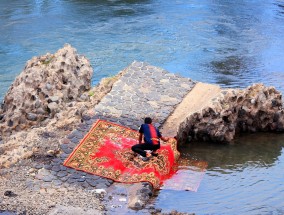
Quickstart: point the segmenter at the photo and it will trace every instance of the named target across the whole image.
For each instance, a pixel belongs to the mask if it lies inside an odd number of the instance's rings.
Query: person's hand
[[[162,140],[165,142],[166,142],[170,139],[168,137],[164,137]]]

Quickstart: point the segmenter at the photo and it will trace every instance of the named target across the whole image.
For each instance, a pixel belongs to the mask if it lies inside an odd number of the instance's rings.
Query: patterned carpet
[[[131,146],[138,143],[139,132],[120,125],[101,120],[98,120],[87,134],[66,160],[64,163],[65,166],[111,179],[118,182],[129,183],[133,183],[146,181],[151,183],[154,188],[159,188],[165,180],[171,177],[177,171],[177,164],[180,154],[177,150],[177,143],[173,137],[165,144],[161,143],[161,147],[158,151],[158,157],[153,157],[148,161],[143,161],[139,155],[137,157],[131,149]]]

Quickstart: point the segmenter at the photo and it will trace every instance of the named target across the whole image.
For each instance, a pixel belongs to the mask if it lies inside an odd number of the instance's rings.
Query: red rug
[[[80,143],[69,156],[64,163],[65,166],[111,179],[118,182],[129,183],[133,183],[146,181],[151,183],[154,188],[159,188],[163,182],[165,180],[172,176],[177,171],[177,162],[180,155],[176,148],[177,144],[176,140],[172,138],[165,144],[161,143],[161,147],[158,151],[158,157],[153,157],[148,161],[142,161],[141,157],[134,154],[131,149],[131,146],[138,143],[139,132],[120,125],[101,120],[98,120]]]

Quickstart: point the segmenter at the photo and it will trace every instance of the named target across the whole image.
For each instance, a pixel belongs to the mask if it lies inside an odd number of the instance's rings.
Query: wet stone
[[[73,137],[82,138],[83,137],[83,133],[80,131],[76,130],[71,133],[75,136]]]
[[[43,164],[39,164],[37,163],[32,166],[36,169],[40,169],[43,168],[44,165]]]
[[[104,178],[101,178],[96,180],[98,184],[99,183],[108,183],[108,179]]]
[[[62,183],[63,182],[59,180],[55,180],[51,183],[55,186],[60,186]]]
[[[64,183],[62,183],[61,187],[67,188],[67,190],[70,186],[69,182],[68,184],[67,181]]]
[[[58,172],[54,171],[52,171],[49,173],[55,177],[56,176]]]
[[[91,117],[88,115],[83,115],[82,118],[85,122],[86,121],[91,120]]]
[[[78,179],[82,177],[83,176],[79,173],[72,173],[69,177],[71,178]]]
[[[80,172],[80,175],[85,177],[88,173],[84,172]]]
[[[60,156],[62,159],[66,159],[69,155],[70,154],[63,153],[61,154],[60,155]]]
[[[86,181],[90,186],[95,187],[96,187],[98,183],[94,180],[90,179],[86,179]]]
[[[65,182],[70,178],[68,176],[64,177],[60,177],[59,180],[63,181],[61,182]]]
[[[43,183],[39,186],[42,188],[49,188],[53,185],[50,183]]]
[[[41,179],[45,182],[51,182],[53,179],[53,177],[49,176],[45,176]]]
[[[34,177],[37,179],[42,180],[44,177],[44,175],[40,174],[38,174]]]
[[[62,171],[66,171],[67,169],[68,168],[62,165],[60,167],[61,172]]]
[[[63,152],[67,154],[70,154],[73,150],[69,148],[65,148],[61,150],[63,151]]]
[[[66,138],[63,138],[61,141],[62,144],[66,144],[70,143],[70,140]]]
[[[114,183],[114,181],[109,179],[107,179],[106,182],[107,185],[110,185]]]
[[[68,144],[69,149],[73,149],[72,150],[79,144],[77,143],[70,142],[70,144]]]
[[[67,178],[69,179],[65,182],[70,183],[75,183],[77,180],[73,178]]]
[[[57,176],[61,178],[66,176],[69,174],[65,171],[61,171],[57,173]]]
[[[80,141],[80,139],[76,137],[73,137],[71,140],[72,143],[78,144]]]
[[[58,158],[54,158],[56,159],[53,159],[53,163],[62,163],[62,159]]]
[[[83,132],[87,131],[86,130],[86,128],[82,127],[78,127],[77,130]]]
[[[69,139],[70,140],[76,136],[72,133],[71,133],[66,136],[68,140]]]
[[[49,170],[51,170],[52,166],[53,165],[47,165],[49,164],[45,165],[44,164],[44,169]]]
[[[94,121],[93,120],[89,120],[84,122],[88,125],[93,125]]]
[[[86,180],[83,176],[82,178],[80,178],[76,181],[80,182],[84,182]]]
[[[31,190],[35,192],[40,190],[40,186],[39,185],[35,185],[32,187],[30,187],[30,191]]]
[[[45,176],[50,174],[50,171],[46,168],[42,168],[44,169],[41,169],[37,172],[40,174]]]
[[[98,183],[96,187],[100,189],[104,189],[109,187],[110,186],[105,183],[101,182],[99,183]]]
[[[62,150],[67,149],[69,148],[69,144],[63,144],[61,145],[60,146],[60,147]]]
[[[67,171],[68,173],[72,173],[71,174],[76,172],[76,170],[71,168],[68,168]]]
[[[53,166],[51,170],[57,172],[59,172],[61,170],[60,166],[56,165],[57,166]]]
[[[26,182],[26,186],[29,190],[30,189],[34,186],[34,183],[31,181],[27,181],[29,182]]]

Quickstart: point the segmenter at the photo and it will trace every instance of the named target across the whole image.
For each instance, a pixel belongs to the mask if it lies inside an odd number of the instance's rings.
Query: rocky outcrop
[[[261,84],[255,84],[243,90],[233,90],[231,89],[222,91],[217,98],[212,99],[212,105],[190,115],[181,123],[178,129],[177,137],[180,142],[186,142],[192,139],[196,140],[218,142],[231,142],[237,133],[244,132],[271,131],[284,131],[284,113],[282,103],[282,95],[273,87],[267,87]]]
[[[150,183],[146,182],[142,183],[137,183],[133,185],[129,188],[128,197],[128,207],[135,210],[139,210],[143,208],[147,203],[150,198],[153,194],[153,187]]]
[[[10,134],[14,131],[19,131],[37,124],[47,118],[53,118],[56,114],[62,110],[64,110],[69,103],[80,101],[85,101],[89,99],[88,91],[90,90],[91,76],[94,73],[89,61],[83,56],[78,55],[74,48],[67,44],[61,49],[54,54],[47,54],[39,57],[35,57],[28,61],[23,71],[15,80],[7,92],[0,110],[0,135]]]

